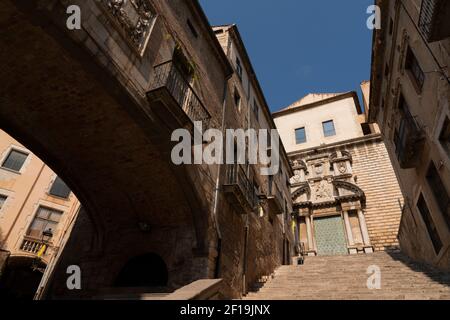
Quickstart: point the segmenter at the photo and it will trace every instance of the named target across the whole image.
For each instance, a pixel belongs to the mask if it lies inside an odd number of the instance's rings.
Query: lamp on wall
[[[45,253],[49,245],[50,240],[53,236],[53,232],[51,228],[48,229],[43,231],[41,236],[41,240],[40,242],[41,246],[34,259],[33,258],[32,267],[33,271],[37,270],[43,273],[45,270],[45,268],[40,268],[41,262],[41,258]]]

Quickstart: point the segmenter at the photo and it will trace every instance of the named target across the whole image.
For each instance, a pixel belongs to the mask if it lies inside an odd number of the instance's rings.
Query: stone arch
[[[305,183],[303,184],[291,194],[294,203],[297,203],[298,198],[299,198],[304,195],[306,195],[306,201],[299,201],[302,202],[309,202],[311,199],[311,189],[308,183]]]
[[[142,255],[136,256],[127,261],[120,271],[116,278],[114,285],[117,287],[125,287],[129,288],[134,287],[144,287],[148,288],[157,287],[161,288],[168,286],[169,276],[167,265],[164,260],[158,255],[154,253],[150,253]]]
[[[27,256],[13,255],[8,258],[6,266],[0,280],[0,299],[5,300],[13,299],[26,300],[32,300],[38,288],[43,275],[43,271],[46,267],[46,263],[41,260],[37,260],[34,258]]]
[[[339,180],[335,180],[334,179],[333,184],[337,192],[337,194],[336,198],[339,200],[360,200],[362,204],[365,203],[366,197],[366,196],[363,190],[358,186],[352,183],[345,181]],[[345,190],[347,192],[342,192]]]
[[[91,294],[99,288],[111,285],[108,281],[99,280],[97,273],[108,272],[111,260],[124,257],[126,248],[137,247],[141,250],[148,250],[148,242],[163,233],[183,238],[183,246],[172,240],[166,251],[178,253],[180,259],[190,266],[193,262],[207,257],[211,218],[209,214],[210,205],[203,189],[201,172],[194,166],[174,166],[169,153],[174,145],[171,141],[173,123],[156,110],[168,109],[169,98],[162,96],[159,102],[147,100],[130,85],[132,79],[123,79],[121,74],[109,64],[101,64],[111,58],[102,53],[94,57],[82,43],[74,43],[55,22],[49,23],[49,17],[42,13],[32,24],[28,15],[34,12],[37,1],[30,1],[27,8],[17,7],[8,0],[0,5],[5,21],[10,18],[13,22],[9,33],[0,39],[0,60],[9,67],[1,69],[0,80],[3,84],[0,88],[0,127],[39,157],[60,176],[78,197],[84,208],[74,225],[71,237],[67,243],[55,270],[49,297],[62,297],[75,294],[64,288],[66,266],[79,265],[83,271],[83,294]],[[179,277],[188,280],[198,278],[199,268],[189,268]],[[150,61],[144,71],[150,73],[153,66]],[[13,58],[8,52],[17,52]],[[166,244],[157,243],[161,248]]]

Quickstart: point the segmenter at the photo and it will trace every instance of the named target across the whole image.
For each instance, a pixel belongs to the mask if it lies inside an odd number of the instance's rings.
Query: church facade
[[[398,242],[397,238],[401,215],[403,200],[399,186],[380,133],[377,127],[368,124],[355,92],[338,94],[310,94],[287,108],[274,114],[275,121],[289,156],[294,173],[291,183],[294,212],[296,222],[293,227],[301,250],[308,255],[338,255],[371,253],[375,251],[392,250],[398,249]]]

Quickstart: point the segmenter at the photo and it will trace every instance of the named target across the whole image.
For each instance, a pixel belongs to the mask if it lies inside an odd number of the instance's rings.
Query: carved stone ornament
[[[315,173],[318,175],[322,175],[323,174],[323,170],[324,168],[323,164],[318,164],[314,166]]]
[[[315,190],[315,195],[317,200],[320,200],[329,199],[333,197],[331,186],[333,185],[329,184],[326,180],[320,180],[322,181],[316,183]]]
[[[145,45],[147,36],[152,26],[152,22],[155,17],[148,0],[101,0],[102,3],[118,25],[122,28],[122,31],[127,38],[140,53],[143,50]]]
[[[345,174],[347,171],[347,166],[345,162],[341,162],[337,164],[338,169],[341,174]]]
[[[291,184],[297,184],[301,182],[301,174],[300,170],[296,170],[294,171],[294,175],[290,180]]]

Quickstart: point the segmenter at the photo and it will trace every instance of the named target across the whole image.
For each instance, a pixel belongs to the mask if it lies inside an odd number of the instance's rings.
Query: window
[[[68,187],[60,177],[57,177],[54,182],[49,192],[51,195],[63,198],[68,198],[70,194],[71,190]]]
[[[438,254],[441,250],[443,246],[440,238],[435,224],[432,218],[426,202],[423,196],[424,195],[420,195],[417,205],[417,208],[422,217],[423,220],[425,224],[429,235],[432,241],[433,246],[435,250],[436,254]]]
[[[11,150],[9,154],[2,164],[2,167],[5,168],[15,171],[19,172],[20,171],[28,156],[28,154],[26,153],[15,150]]]
[[[234,94],[234,103],[236,107],[240,110],[241,104],[241,98],[239,94],[237,89],[235,87]]]
[[[369,123],[365,123],[361,124],[361,127],[364,135],[370,135],[372,132],[371,128]]]
[[[240,59],[237,56],[236,59],[236,70],[238,75],[241,80],[242,80],[242,75],[243,71]]]
[[[329,121],[323,122],[323,128],[324,136],[327,137],[333,136],[337,134],[336,133],[333,120],[331,120]]]
[[[439,139],[441,144],[443,148],[446,152],[448,157],[450,158],[450,119],[447,117],[444,123]]]
[[[408,48],[406,59],[405,69],[409,71],[415,83],[419,90],[421,90],[424,84],[425,79],[425,75],[418,62],[414,54],[411,49],[412,48]]]
[[[7,197],[3,195],[0,195],[0,210],[1,210],[3,206],[6,201]]]
[[[432,161],[428,170],[426,178],[429,185],[434,195],[439,208],[444,217],[449,228],[450,228],[450,197],[445,187],[435,166]]]
[[[253,112],[255,116],[256,121],[260,120],[259,119],[259,107],[255,100],[253,102]]]
[[[300,128],[295,130],[296,144],[301,144],[306,142],[307,141],[306,137],[306,133],[305,128]]]
[[[198,38],[198,33],[197,31],[190,20],[188,18],[187,20],[187,24],[191,32],[195,38]]]
[[[387,78],[388,77],[390,73],[390,69],[388,64],[386,64],[385,67],[385,77]]]
[[[32,222],[26,235],[36,238],[41,239],[43,231],[52,231],[54,234],[63,212],[45,207],[39,207],[35,217]]]

